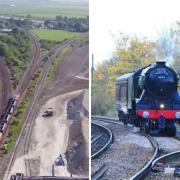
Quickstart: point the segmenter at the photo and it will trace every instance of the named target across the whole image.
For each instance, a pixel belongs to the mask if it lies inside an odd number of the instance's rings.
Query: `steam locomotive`
[[[19,98],[19,95],[17,95],[13,96],[12,98],[10,98],[6,107],[3,114],[1,115],[0,120],[0,143],[3,139],[3,137],[9,123],[12,115],[14,112],[15,107]]]
[[[180,96],[178,92],[178,76],[176,72],[171,68],[167,66],[165,61],[158,61],[151,65],[142,68],[130,73],[120,76],[116,81],[116,101],[115,103],[118,114],[119,120],[123,121],[125,125],[128,123],[132,124],[135,126],[140,127],[141,130],[148,133],[152,130],[154,130],[166,133],[169,136],[175,136],[176,130],[175,122],[180,120]]]

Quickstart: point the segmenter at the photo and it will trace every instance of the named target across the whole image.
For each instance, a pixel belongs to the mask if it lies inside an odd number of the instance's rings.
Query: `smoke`
[[[174,30],[170,29],[164,28],[159,35],[158,43],[160,48],[161,48],[161,55],[164,60],[166,60],[167,63],[172,66],[174,62],[174,55],[176,48],[177,33]]]

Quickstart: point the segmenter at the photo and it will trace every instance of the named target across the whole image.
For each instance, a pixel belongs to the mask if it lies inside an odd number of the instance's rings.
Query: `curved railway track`
[[[180,150],[165,154],[157,158],[152,162],[151,167],[152,172],[151,173],[147,175],[147,179],[156,179],[156,178],[160,179],[164,179],[168,178],[173,179],[176,177],[180,177]]]
[[[91,138],[91,159],[95,158],[96,157],[101,153],[109,146],[112,141],[113,135],[111,131],[107,128],[103,126],[96,123],[91,123],[92,133],[93,134]]]
[[[113,135],[111,131],[107,128],[103,126],[96,123],[91,123],[92,134],[91,139],[91,159],[95,158],[99,155],[104,152],[107,147],[109,146],[113,139]],[[94,180],[100,179],[105,173],[107,170],[107,168],[105,164],[103,164],[103,166],[98,169],[93,175],[92,173],[91,179]]]
[[[155,160],[159,153],[159,145],[155,139],[148,135],[144,134],[143,134],[150,142],[154,150],[154,152],[152,156],[145,164],[142,169],[141,169],[134,175],[129,179],[132,180],[139,180],[145,177],[151,170],[151,165],[154,160]]]
[[[21,131],[11,155],[6,172],[4,179],[5,180],[6,180],[9,175],[12,166],[15,159],[15,155],[20,152],[17,151],[18,147],[19,146],[23,144],[23,151],[25,168],[26,175],[31,176],[31,165],[30,161],[27,156],[29,152],[30,142],[32,131],[33,126],[36,112],[35,113],[36,110],[34,109],[35,105],[36,104],[44,86],[44,83],[49,71],[50,66],[53,61],[54,57],[56,57],[59,52],[68,46],[70,46],[75,39],[74,37],[74,39],[67,41],[59,45],[58,45],[54,48],[48,53],[46,61],[44,63],[44,67],[42,73],[41,73],[39,81],[35,90],[34,89],[34,94],[31,101],[28,112],[27,113],[25,117],[24,123]]]
[[[32,42],[33,50],[33,55],[31,63],[27,68],[25,72],[20,80],[20,81],[15,91],[15,94],[19,94],[22,99],[24,93],[28,86],[34,74],[39,67],[41,63],[40,50],[40,46],[38,38],[33,35],[33,34],[29,32],[25,32],[30,38]]]
[[[91,180],[97,180],[101,178],[102,176],[103,178],[103,176],[107,170],[107,168],[105,164],[103,164],[96,172],[91,175]]]
[[[130,178],[130,180],[139,180],[144,178],[148,176],[148,175],[151,170],[153,171],[157,171],[157,168],[160,168],[155,166],[158,165],[159,165],[160,162],[163,163],[163,164],[169,162],[167,161],[172,161],[176,159],[177,157],[180,158],[180,151],[172,152],[159,157],[159,145],[155,138],[154,138],[149,135],[142,133],[144,134],[140,133],[144,136],[149,140],[153,148],[154,152],[152,156],[139,171]],[[107,123],[111,123],[121,125],[123,125],[123,123],[118,121],[116,118],[111,118],[99,116],[92,116],[92,119],[98,121],[102,121]],[[94,173],[96,174],[100,173],[101,175],[102,176],[105,172],[102,173],[102,172],[101,168]],[[178,174],[180,177],[180,170],[179,168],[176,172],[174,169],[174,173]],[[100,179],[98,178],[93,178],[96,179]],[[178,139],[177,137],[174,138]],[[180,164],[179,165],[180,167]]]

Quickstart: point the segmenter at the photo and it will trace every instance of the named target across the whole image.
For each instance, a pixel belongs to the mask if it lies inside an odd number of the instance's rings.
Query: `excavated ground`
[[[69,132],[69,141],[67,150],[66,155],[68,165],[68,169],[72,174],[83,175],[81,174],[88,175],[89,157],[87,153],[85,152],[88,152],[88,146],[87,142],[88,143],[83,134],[83,125],[84,123],[88,124],[88,112],[83,105],[83,94],[80,94],[80,95],[74,98],[70,101],[69,102],[67,106],[67,118],[72,121],[71,124]]]
[[[87,118],[88,110],[88,91],[89,81],[85,79],[76,78],[76,76],[80,76],[88,78],[88,60],[89,48],[87,44],[73,50],[73,52],[65,57],[60,63],[57,69],[58,69],[52,81],[48,86],[44,88],[38,101],[34,108],[34,115],[35,121],[32,133],[32,137],[30,141],[30,149],[29,154],[24,157],[23,152],[23,146],[19,146],[16,161],[12,169],[12,175],[16,172],[20,172],[20,169],[24,167],[25,158],[30,164],[31,173],[35,175],[52,175],[52,165],[59,154],[72,154],[70,150],[71,148],[79,157],[81,154],[81,161],[76,162],[77,159],[70,160],[65,158],[64,159],[66,166],[61,167],[59,166],[55,166],[54,171],[55,175],[59,175],[68,176],[72,173],[76,176],[83,176],[83,177],[88,175],[88,141],[89,143],[88,134],[88,122]],[[66,106],[69,100],[76,97],[76,96],[80,97],[80,105],[84,107],[76,109],[80,110],[80,120],[68,120],[67,115],[67,111]],[[52,108],[54,113],[53,117],[45,119],[42,117],[42,113],[48,107]],[[73,142],[76,145],[78,141],[78,146],[73,146],[73,148],[69,142]],[[79,123],[73,124],[74,121]],[[19,168],[19,164],[21,164],[21,168]],[[71,172],[66,171],[68,166],[68,170]],[[76,135],[77,139],[73,137]],[[77,92],[82,95],[80,96]],[[77,131],[80,132],[78,135]],[[81,139],[79,142],[79,138]]]

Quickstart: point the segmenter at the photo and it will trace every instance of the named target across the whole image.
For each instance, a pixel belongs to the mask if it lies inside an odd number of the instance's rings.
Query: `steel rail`
[[[154,149],[154,152],[150,160],[145,164],[143,168],[139,170],[136,174],[131,177],[130,180],[140,180],[144,178],[151,170],[151,166],[154,160],[155,160],[159,153],[159,145],[155,139],[149,135],[145,134],[143,134],[144,136],[148,138],[148,139],[152,145]]]
[[[48,74],[49,68],[53,60],[53,59],[59,52],[60,51],[71,44],[74,41],[75,37],[74,39],[67,41],[66,41],[60,45],[56,48],[54,54],[51,54],[51,55],[45,63],[45,65],[43,71],[39,80],[38,86],[36,88],[34,96],[29,108],[28,112],[24,121],[23,126],[16,142],[14,148],[11,153],[9,162],[5,172],[4,177],[3,179],[6,180],[9,175],[10,170],[14,160],[18,145],[19,145],[20,141],[21,137],[22,139],[23,134],[29,125],[28,122],[29,116],[30,116],[38,96],[39,96],[40,91],[41,87],[42,89],[43,83]],[[28,152],[27,146],[28,148],[29,141],[26,142],[27,145],[24,146],[25,148],[24,152],[27,154]],[[26,163],[26,167],[28,167],[30,165]],[[31,121],[30,125],[32,123]],[[28,137],[29,139],[29,134]]]
[[[108,169],[104,163],[96,172],[91,175],[91,180],[97,180],[101,178],[102,176],[103,178],[103,176],[107,170]]]
[[[143,168],[139,170],[136,174],[131,177],[130,180],[139,180],[146,176],[147,174],[151,169],[151,165],[153,161],[158,155],[159,150],[159,146],[156,140],[149,135],[145,134],[141,134],[143,135],[148,138],[148,139],[152,145],[154,149],[154,151],[153,155],[149,161],[147,162],[146,163],[143,167]],[[122,125],[124,124],[120,122],[115,118],[109,118],[102,116],[92,116],[93,121],[94,120],[106,122],[111,123]]]
[[[155,159],[152,163],[151,168],[153,169],[156,165],[157,163],[161,161],[166,162],[170,161],[178,157],[180,157],[180,150],[178,151],[172,152],[159,157]]]
[[[108,143],[107,141],[102,148],[92,155],[91,154],[91,159],[95,158],[95,157],[104,151],[110,144],[112,142],[113,136],[112,132],[107,128],[103,126],[93,122],[94,123],[90,123],[92,124],[99,128],[100,128],[104,131],[106,132],[106,133],[109,137]]]

